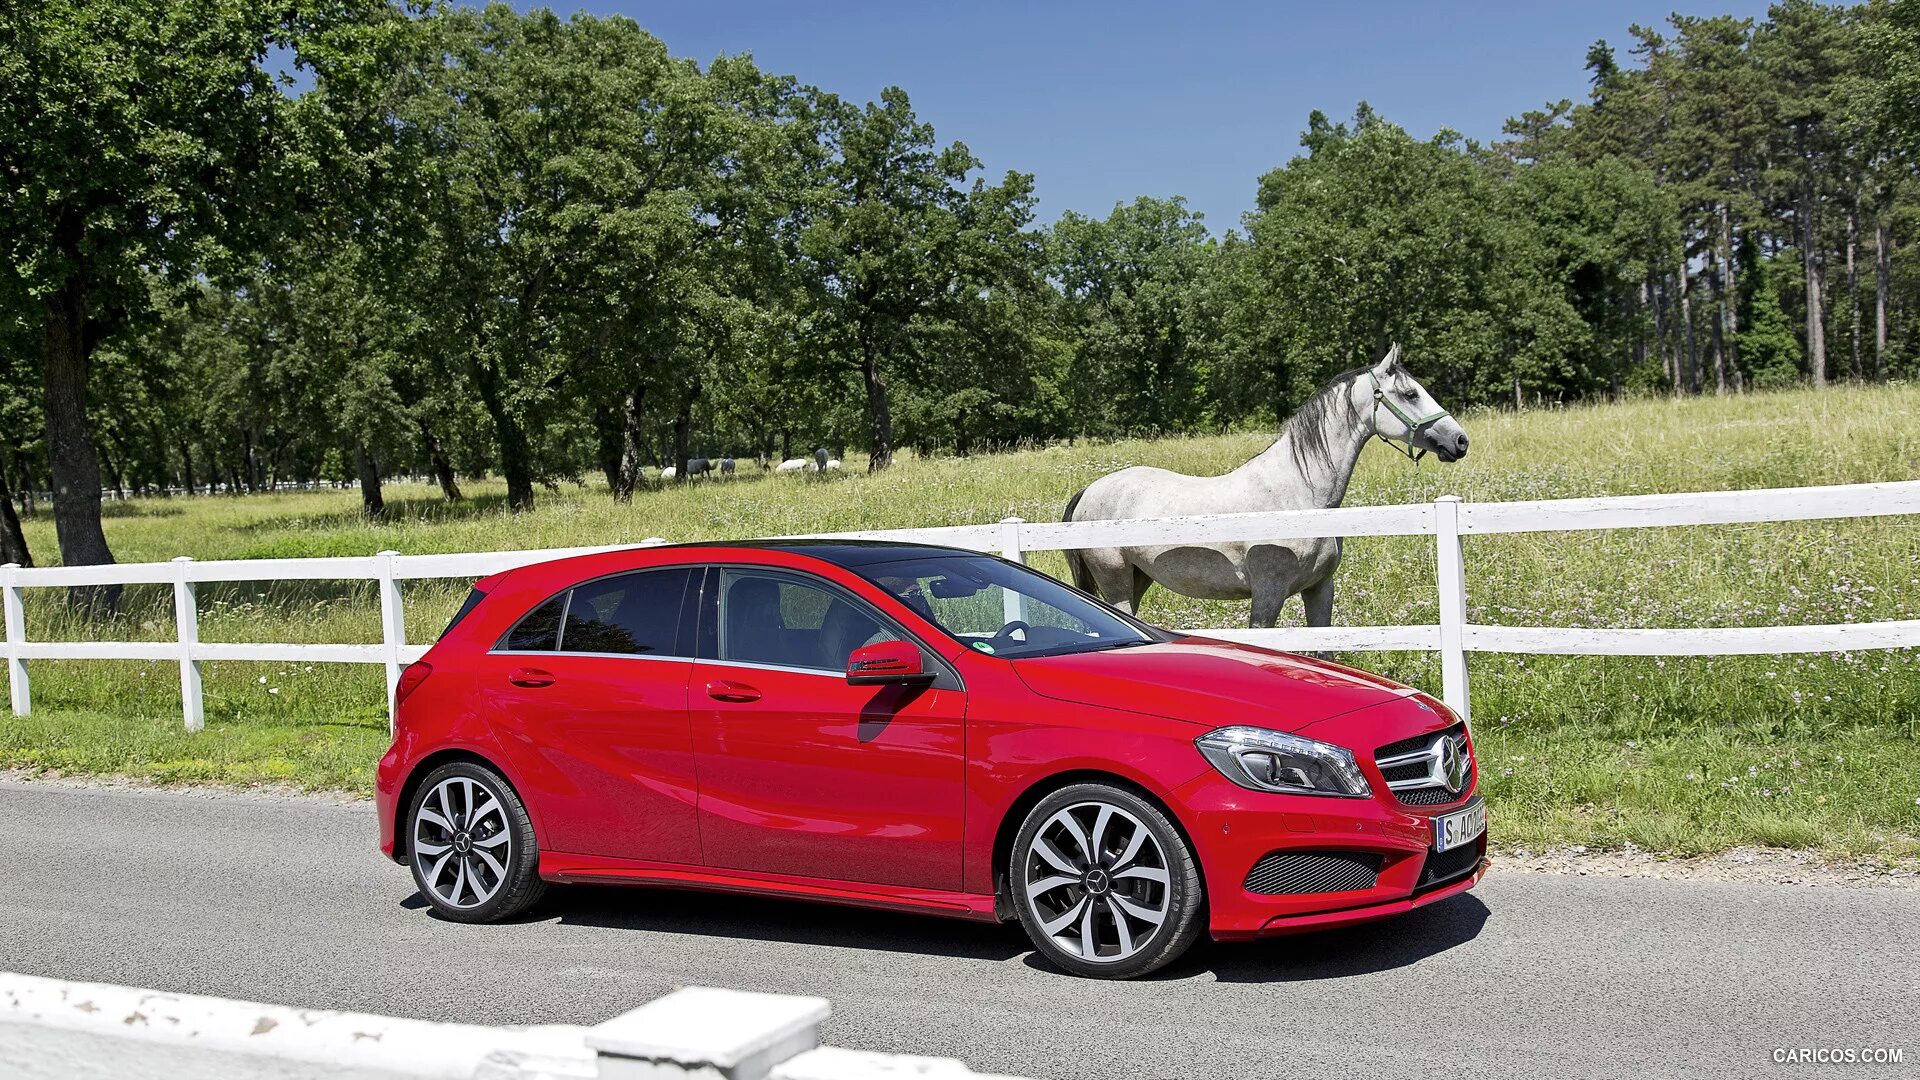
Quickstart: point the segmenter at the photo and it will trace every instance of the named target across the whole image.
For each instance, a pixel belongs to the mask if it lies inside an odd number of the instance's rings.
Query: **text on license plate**
[[[1473,841],[1486,831],[1487,816],[1484,802],[1477,802],[1467,808],[1432,818],[1435,852],[1443,852]]]

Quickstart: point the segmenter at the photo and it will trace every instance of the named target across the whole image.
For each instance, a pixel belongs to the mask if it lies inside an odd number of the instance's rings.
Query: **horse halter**
[[[1446,410],[1441,409],[1430,415],[1417,420],[1399,406],[1386,395],[1376,373],[1369,371],[1368,375],[1373,385],[1374,415],[1373,419],[1376,437],[1417,464],[1429,452],[1426,448],[1414,449],[1412,440],[1439,421],[1452,415]],[[1402,446],[1380,433],[1377,420],[1378,410],[1383,407],[1407,426],[1406,446]]]

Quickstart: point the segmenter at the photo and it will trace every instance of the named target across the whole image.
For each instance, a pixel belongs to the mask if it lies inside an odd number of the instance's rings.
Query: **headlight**
[[[1196,740],[1196,747],[1220,772],[1235,783],[1248,789],[1288,793],[1359,797],[1371,796],[1370,786],[1358,768],[1352,753],[1345,748],[1295,735],[1252,726],[1234,726],[1214,730]]]

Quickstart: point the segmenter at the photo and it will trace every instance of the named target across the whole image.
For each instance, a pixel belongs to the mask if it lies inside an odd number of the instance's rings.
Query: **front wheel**
[[[1129,790],[1100,783],[1071,785],[1046,797],[1027,815],[1014,843],[1008,879],[1019,921],[1040,952],[1053,963],[1071,973],[1089,977],[1117,979],[1143,975],[1174,961],[1190,947],[1202,928],[1203,886],[1191,849],[1162,809]]]
[[[436,913],[450,920],[473,923],[490,922],[516,915],[532,906],[544,892],[544,882],[538,877],[538,849],[527,810],[509,785],[494,770],[473,762],[454,762],[436,769],[418,786],[408,816],[410,862],[417,887]]]

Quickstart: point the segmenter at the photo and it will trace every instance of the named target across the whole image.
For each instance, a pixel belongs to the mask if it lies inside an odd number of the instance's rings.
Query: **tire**
[[[1092,978],[1123,979],[1147,974],[1177,959],[1192,945],[1204,926],[1204,886],[1189,845],[1161,807],[1127,789],[1100,783],[1070,785],[1045,797],[1029,812],[1015,839],[1007,880],[1018,919],[1041,955],[1068,973]]]
[[[419,892],[436,914],[448,920],[470,923],[494,922],[524,912],[542,897],[546,885],[538,875],[539,850],[526,808],[505,779],[489,767],[462,760],[438,767],[418,786],[407,815],[408,859]]]

